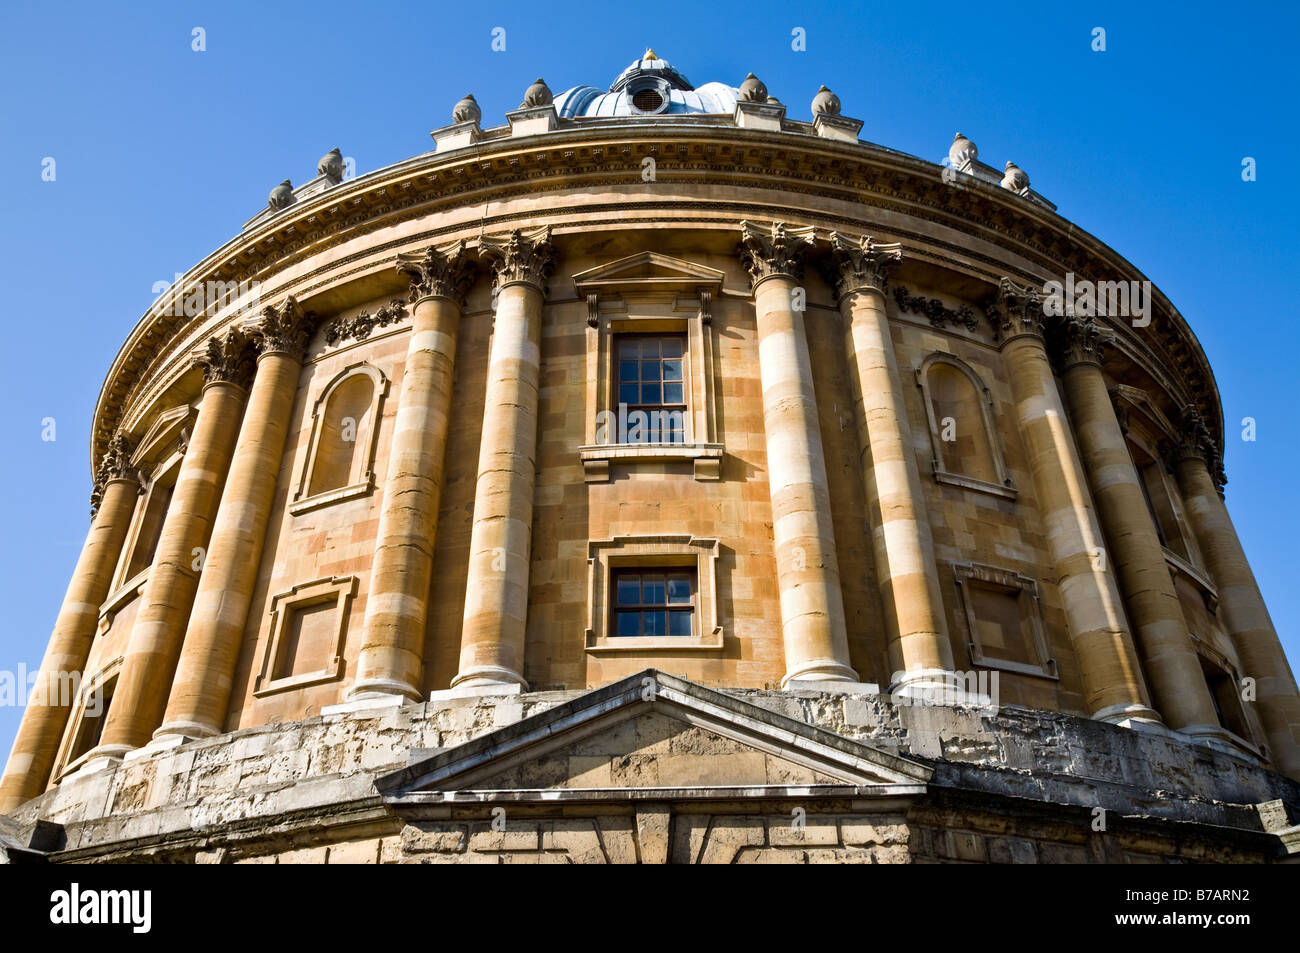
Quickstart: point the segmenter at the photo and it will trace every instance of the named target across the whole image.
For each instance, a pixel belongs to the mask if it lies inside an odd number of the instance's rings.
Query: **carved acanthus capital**
[[[892,266],[902,260],[902,246],[898,243],[877,243],[869,236],[863,236],[855,241],[833,231],[829,237],[832,268],[828,278],[832,280],[838,297],[842,299],[853,292],[873,290],[883,295],[888,285],[888,273]]]
[[[772,276],[782,276],[797,280],[802,279],[804,258],[814,243],[814,227],[788,228],[784,223],[776,222],[766,231],[745,220],[741,224],[742,236],[737,252],[742,264],[749,273],[753,284]]]
[[[1178,428],[1166,448],[1166,458],[1171,465],[1190,460],[1198,461],[1204,464],[1220,493],[1227,480],[1217,445],[1203,417],[1195,405],[1188,405],[1183,410]]]
[[[291,294],[280,307],[268,306],[264,308],[260,319],[248,331],[249,336],[254,340],[260,353],[282,352],[301,362],[316,327],[317,318],[314,312],[305,311]]]
[[[222,337],[211,337],[195,359],[195,363],[202,368],[205,384],[228,382],[247,388],[255,372],[255,349],[249,336],[239,329],[231,329]]]
[[[526,283],[545,293],[545,284],[554,269],[554,250],[550,240],[551,228],[548,224],[527,235],[516,229],[504,237],[486,236],[480,239],[480,252],[487,259],[494,272],[495,285],[499,288],[512,283]]]
[[[986,310],[1000,343],[1005,343],[1016,336],[1031,335],[1041,338],[1045,335],[1047,319],[1043,306],[1043,296],[1038,290],[1027,286],[1021,286],[1005,277],[1000,280],[995,304]]]
[[[131,447],[125,435],[118,433],[112,436],[96,468],[95,477],[90,496],[91,512],[92,518],[97,511],[108,483],[114,480],[124,479],[139,483],[139,475],[130,463]]]
[[[425,297],[444,297],[452,299],[462,304],[475,279],[477,267],[463,239],[441,249],[431,246],[422,253],[403,253],[398,255],[396,267],[399,273],[407,276],[410,282],[408,302],[413,304]]]
[[[1058,344],[1058,358],[1062,367],[1066,369],[1081,364],[1091,364],[1102,365],[1106,350],[1114,344],[1114,334],[1100,325],[1093,317],[1066,316],[1056,320],[1059,329]]]

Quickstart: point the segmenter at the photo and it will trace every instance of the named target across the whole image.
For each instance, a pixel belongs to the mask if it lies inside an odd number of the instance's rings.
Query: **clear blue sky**
[[[974,139],[990,165],[1015,160],[1064,215],[1129,257],[1176,303],[1199,336],[1218,378],[1227,424],[1228,502],[1294,667],[1300,662],[1300,586],[1295,575],[1297,439],[1297,178],[1300,147],[1295,60],[1300,21],[1295,9],[1238,3],[981,5],[951,3],[539,4],[156,2],[72,4],[8,2],[0,13],[0,215],[0,280],[6,312],[0,488],[0,602],[4,607],[0,670],[38,665],[88,525],[89,419],[110,361],[153,297],[154,284],[186,270],[233,236],[283,178],[306,181],[320,156],[337,144],[363,173],[430,149],[429,130],[448,123],[452,106],[466,91],[476,94],[487,125],[498,125],[538,75],[557,91],[582,83],[604,86],[649,45],[698,84],[718,79],[736,85],[751,70],[800,118],[822,82],[840,94],[845,114],[865,120],[862,137],[938,162],[958,129]],[[0,707],[0,756],[7,756],[21,711]],[[1256,443],[1236,439],[1247,415],[1259,422]],[[1241,161],[1257,159],[1258,181],[1242,182]],[[1091,51],[1092,29],[1106,29],[1107,51]],[[42,182],[42,158],[56,159],[56,182]],[[206,52],[191,51],[192,28],[206,30]],[[506,30],[506,51],[491,51],[492,28]],[[806,30],[806,52],[790,48],[794,28]],[[46,417],[56,419],[55,441],[40,439]]]

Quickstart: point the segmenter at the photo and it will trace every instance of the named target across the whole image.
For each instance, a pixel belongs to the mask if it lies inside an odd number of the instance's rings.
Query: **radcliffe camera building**
[[[94,516],[0,786],[0,853],[14,861],[423,862],[1283,861],[1300,850],[1300,693],[1223,500],[1224,423],[1213,373],[1187,321],[1130,262],[1061,216],[1014,162],[996,170],[959,134],[941,165],[865,141],[831,90],[779,90],[812,110],[778,101],[757,78],[698,86],[649,50],[610,84],[553,92],[538,79],[503,125],[486,128],[472,95],[460,100],[430,152],[352,179],[335,149],[306,184],[276,186],[266,208],[153,304],[110,365],[93,422]]]

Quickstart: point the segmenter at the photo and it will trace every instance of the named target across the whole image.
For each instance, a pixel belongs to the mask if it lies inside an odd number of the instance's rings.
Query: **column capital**
[[[1057,324],[1060,335],[1057,343],[1058,357],[1062,367],[1066,369],[1083,364],[1102,365],[1106,350],[1114,344],[1114,334],[1100,325],[1093,317],[1067,316],[1058,319]]]
[[[1204,419],[1195,405],[1190,404],[1183,408],[1178,428],[1166,449],[1167,460],[1172,465],[1188,460],[1199,461],[1205,465],[1220,494],[1227,480],[1217,446]]]
[[[125,480],[139,484],[139,473],[130,465],[131,446],[127,438],[119,432],[112,436],[96,468],[90,499],[92,517],[96,514],[108,484],[115,480]]]
[[[1047,318],[1044,310],[1042,294],[1032,287],[1019,285],[1004,276],[999,282],[996,303],[988,308],[987,312],[1001,346],[1015,338],[1028,335],[1043,338],[1045,333]]]
[[[229,382],[246,389],[255,372],[254,346],[248,335],[239,329],[230,329],[222,337],[212,336],[193,360],[203,371],[205,383]]]
[[[410,285],[407,302],[414,304],[424,297],[447,297],[462,304],[476,277],[477,268],[464,240],[460,240],[440,249],[431,245],[422,252],[400,253],[397,257],[396,270],[409,278]]]
[[[314,312],[305,311],[291,294],[278,309],[273,306],[264,307],[261,317],[248,330],[249,337],[256,342],[261,355],[276,352],[285,353],[299,361],[303,359],[307,347],[315,330],[317,318]]]
[[[837,232],[832,232],[829,237],[831,267],[828,276],[833,282],[837,297],[842,300],[855,292],[873,290],[883,295],[887,287],[889,270],[902,259],[902,246],[898,243],[877,243],[869,236],[863,236],[855,241]]]
[[[525,283],[545,293],[545,283],[552,273],[554,266],[554,250],[551,240],[551,226],[546,225],[526,235],[516,228],[505,237],[485,236],[479,240],[479,250],[482,256],[487,259],[495,274],[495,285],[499,288],[511,283]]]
[[[780,222],[773,222],[768,232],[748,221],[741,221],[742,236],[737,252],[742,264],[750,274],[752,283],[756,285],[763,279],[774,276],[783,276],[798,281],[803,277],[803,257],[813,247],[814,231],[812,226],[790,228]]]

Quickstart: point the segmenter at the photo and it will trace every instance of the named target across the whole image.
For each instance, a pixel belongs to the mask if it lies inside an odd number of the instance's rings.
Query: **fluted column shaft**
[[[138,497],[139,484],[133,475],[126,474],[123,452],[118,475],[110,476],[102,486],[102,496],[54,626],[33,693],[26,708],[0,784],[0,814],[7,813],[45,790],[66,727],[72,700],[69,691],[78,689],[95,635],[100,607],[106,598]]]
[[[113,755],[146,744],[164,714],[198,583],[202,558],[194,551],[206,548],[232,456],[246,393],[242,384],[251,368],[251,358],[246,352],[234,361],[248,366],[237,372],[230,368],[213,370],[204,388],[195,427],[184,456],[124,657],[113,700],[107,714],[98,753]]]
[[[393,435],[365,617],[364,635],[352,697],[392,695],[419,700],[431,576],[451,403],[453,372],[461,309],[457,301],[445,296],[426,296],[416,302]]]
[[[1219,734],[1217,714],[1182,612],[1150,511],[1099,365],[1100,346],[1077,340],[1068,352],[1063,381],[1074,428],[1108,545],[1106,552],[1120,583],[1156,707],[1171,728],[1196,729],[1201,733]],[[1073,334],[1091,335],[1096,331],[1081,326]]]
[[[202,737],[222,732],[256,580],[298,386],[309,323],[292,299],[280,310],[268,308],[258,329],[263,345],[213,529],[163,721],[155,736]]]
[[[826,472],[810,360],[802,314],[793,307],[799,269],[798,257],[811,238],[803,232],[776,226],[769,238],[746,224],[741,255],[753,278],[773,533],[786,668],[783,684],[801,680],[857,681],[857,674],[851,666]]]
[[[484,240],[483,251],[492,261],[497,275],[497,302],[485,397],[458,673],[452,687],[478,692],[527,686],[523,675],[537,430],[543,288],[551,267],[548,230],[526,238],[516,232],[506,240]]]
[[[888,628],[890,662],[893,672],[902,675],[891,688],[896,690],[919,684],[946,684],[954,666],[923,493],[884,298],[885,268],[902,256],[898,245],[877,245],[867,238],[855,243],[833,234],[831,240],[838,267],[837,287],[849,359],[849,377],[862,458],[861,463],[867,501],[873,520],[872,534],[877,578]]]
[[[1019,430],[1029,459],[1039,511],[1065,613],[1068,631],[1081,672],[1085,702],[1091,716],[1106,721],[1159,722],[1158,714],[1152,712],[1117,585],[1106,564],[1103,537],[1089,495],[1086,479],[1070,429],[1042,336],[1044,317],[1040,300],[1020,292],[1010,301],[1005,294],[1000,305],[1005,321],[1001,329],[1003,355],[1009,373]]]
[[[1185,509],[1218,594],[1219,605],[1240,660],[1243,676],[1255,679],[1255,703],[1267,737],[1270,759],[1276,769],[1300,781],[1300,693],[1238,536],[1202,455],[1182,452],[1175,466]]]

